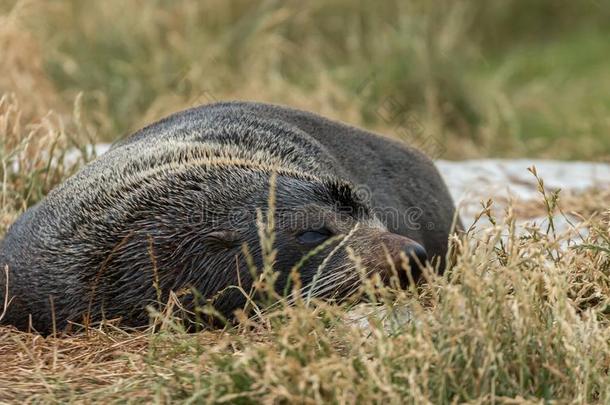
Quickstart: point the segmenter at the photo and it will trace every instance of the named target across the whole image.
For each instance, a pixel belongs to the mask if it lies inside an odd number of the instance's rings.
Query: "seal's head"
[[[280,293],[285,293],[293,271],[297,271],[304,291],[312,296],[324,298],[341,298],[355,290],[362,276],[358,271],[354,256],[361,258],[360,267],[388,282],[393,274],[398,274],[402,287],[409,283],[404,262],[409,259],[413,278],[418,279],[419,266],[427,260],[425,249],[415,241],[387,230],[352,184],[333,177],[321,177],[291,170],[232,163],[224,168],[217,164],[212,172],[202,167],[193,167],[179,176],[167,176],[162,180],[165,186],[155,188],[171,198],[170,204],[163,195],[151,196],[146,204],[149,220],[139,221],[138,227],[128,227],[140,235],[141,244],[146,238],[152,241],[157,266],[161,271],[162,286],[168,289],[191,287],[207,299],[214,297],[214,306],[227,316],[246,301],[242,292],[229,286],[240,285],[248,292],[252,282],[252,267],[262,268],[264,260],[261,240],[267,232],[273,234],[273,270],[278,272],[275,288]],[[123,249],[133,250],[129,242]]]

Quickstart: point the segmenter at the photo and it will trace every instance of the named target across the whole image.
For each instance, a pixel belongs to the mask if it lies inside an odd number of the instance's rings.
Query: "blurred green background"
[[[77,99],[76,113],[94,139],[111,141],[167,114],[197,104],[224,99],[249,99],[292,105],[407,140],[440,157],[450,159],[481,157],[532,157],[610,161],[610,0],[477,1],[471,0],[350,1],[346,0],[279,1],[209,0],[87,2],[75,0],[30,1],[0,1],[0,92],[17,94],[21,104],[71,113]]]

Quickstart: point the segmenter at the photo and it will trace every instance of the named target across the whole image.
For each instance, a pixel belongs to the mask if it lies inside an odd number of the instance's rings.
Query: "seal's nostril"
[[[427,262],[428,257],[427,253],[424,247],[418,244],[414,243],[406,247],[404,251],[408,257],[412,260],[416,260],[419,264],[423,265]]]

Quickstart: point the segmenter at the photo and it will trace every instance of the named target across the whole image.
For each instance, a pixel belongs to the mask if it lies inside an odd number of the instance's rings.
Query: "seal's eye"
[[[319,244],[329,238],[333,234],[329,230],[325,228],[314,230],[309,230],[301,233],[296,237],[300,243],[311,245]]]

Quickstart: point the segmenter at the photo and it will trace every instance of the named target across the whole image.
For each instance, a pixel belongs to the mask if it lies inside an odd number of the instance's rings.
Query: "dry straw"
[[[560,45],[539,47],[531,38],[545,20],[545,33],[566,32],[579,21],[588,27],[605,27],[609,9],[600,2],[519,2],[429,1],[345,2],[314,1],[304,10],[301,2],[199,1],[126,3],[118,0],[96,4],[69,0],[53,2],[16,1],[0,6],[0,236],[24,208],[33,204],[90,158],[86,145],[96,134],[109,139],[173,111],[219,98],[251,98],[289,104],[400,136],[408,128],[399,123],[413,111],[425,134],[442,142],[449,158],[487,153],[592,158],[607,155],[608,120],[601,101],[609,89],[606,34],[595,36],[593,28]],[[250,301],[250,311],[238,314],[239,325],[189,334],[174,313],[180,310],[181,291],[174,292],[166,305],[151,309],[151,328],[129,332],[110,320],[74,335],[43,337],[0,326],[0,403],[121,402],[262,403],[610,403],[610,210],[608,190],[588,190],[585,194],[548,193],[540,182],[541,198],[533,205],[515,205],[499,217],[485,204],[477,222],[463,238],[454,238],[455,265],[443,278],[426,271],[426,283],[402,292],[383,287],[377,279],[364,277],[355,296],[368,298],[366,304],[301,299],[299,280],[293,278],[293,299],[261,307]],[[260,213],[261,246],[267,258],[258,285],[263,294],[273,281],[274,226]],[[548,215],[545,223],[518,225],[516,221],[533,213]],[[561,231],[552,221],[563,211],[575,226]],[[379,116],[387,102],[398,108],[396,117]],[[530,76],[531,58],[521,56],[530,51],[541,74]],[[599,61],[580,52],[601,49]],[[80,152],[66,165],[66,152],[75,148]],[[367,274],[351,251],[357,274]],[[568,80],[575,70],[581,72],[580,80]],[[214,315],[207,306],[197,316]],[[530,132],[549,138],[529,139]],[[480,71],[483,62],[491,72]]]
[[[384,287],[377,278],[363,278],[359,295],[367,298],[368,304],[323,302],[295,299],[286,304],[257,308],[256,317],[238,316],[240,324],[219,330],[186,334],[180,320],[172,316],[180,301],[178,292],[165,308],[151,309],[155,326],[143,331],[126,331],[110,320],[76,335],[44,337],[0,327],[0,400],[25,402],[158,401],[215,402],[320,403],[405,402],[448,403],[452,402],[495,403],[538,402],[543,399],[560,402],[601,403],[609,402],[610,337],[608,299],[610,292],[610,239],[607,202],[597,190],[584,206],[577,227],[561,231],[552,224],[562,205],[561,195],[546,192],[540,180],[541,204],[549,211],[545,225],[516,226],[516,211],[510,208],[503,217],[495,218],[487,207],[466,236],[453,239],[457,253],[455,266],[443,278],[426,271],[426,283],[403,292]],[[24,122],[19,122],[18,105],[5,97],[0,117],[7,136],[3,138],[2,161],[4,229],[22,208],[70,173],[56,168],[69,145],[55,127],[35,127],[42,137],[60,140],[54,143],[36,142]],[[257,285],[262,295],[273,282],[273,224],[262,212],[259,218],[261,247],[269,259]],[[39,170],[18,170],[22,163]],[[570,202],[570,210],[580,211],[577,205]],[[356,263],[355,271],[367,272]]]

